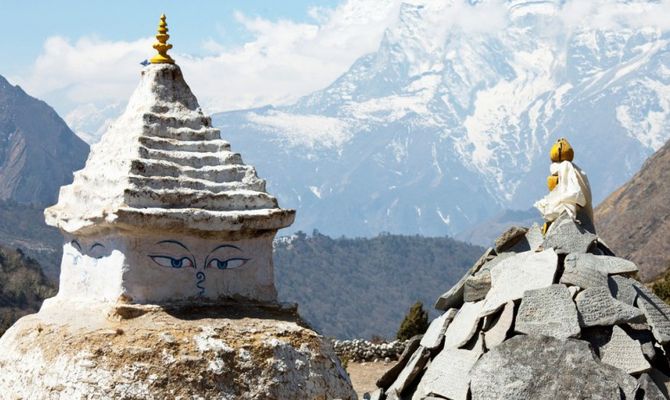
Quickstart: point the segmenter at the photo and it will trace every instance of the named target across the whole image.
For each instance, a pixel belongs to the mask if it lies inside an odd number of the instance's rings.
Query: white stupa
[[[262,301],[276,301],[276,293],[273,282],[272,242],[277,230],[293,223],[295,211],[279,208],[276,199],[265,191],[265,181],[257,177],[255,169],[243,163],[240,154],[232,152],[229,143],[221,139],[219,130],[211,126],[211,119],[203,114],[197,100],[184,80],[180,69],[175,63],[151,63],[142,70],[140,83],[130,99],[127,108],[92,149],[84,169],[75,173],[73,184],[61,188],[58,203],[45,211],[47,224],[61,228],[65,236],[60,289],[55,301],[116,301],[121,298],[132,303],[160,303],[200,298],[240,297]]]
[[[61,188],[58,203],[44,211],[47,223],[60,229],[64,236],[59,293],[46,301],[39,313],[20,319],[0,340],[0,398],[53,399],[106,398],[327,399],[355,399],[349,379],[329,345],[302,323],[294,307],[284,307],[277,302],[272,259],[272,241],[278,230],[293,223],[295,210],[280,209],[276,199],[265,191],[265,181],[221,138],[183,78],[181,70],[167,54],[167,25],[162,15],[155,47],[158,53],[142,70],[140,82],[125,111],[92,149],[84,169],[75,173],[73,184]]]

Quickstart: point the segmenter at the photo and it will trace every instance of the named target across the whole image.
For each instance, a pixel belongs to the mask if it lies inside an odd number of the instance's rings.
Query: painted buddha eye
[[[191,259],[187,257],[177,258],[172,257],[168,256],[154,255],[156,256],[150,256],[151,259],[159,265],[164,267],[168,267],[177,269],[186,268],[194,268],[194,264]]]
[[[250,259],[244,258],[232,258],[224,260],[221,260],[217,258],[211,258],[208,262],[205,268],[217,268],[221,270],[229,269],[238,268],[244,265]]]

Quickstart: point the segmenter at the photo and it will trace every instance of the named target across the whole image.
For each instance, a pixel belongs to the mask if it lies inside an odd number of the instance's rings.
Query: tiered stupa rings
[[[75,173],[74,183],[61,188],[58,203],[45,211],[47,223],[71,234],[85,234],[111,227],[129,230],[160,230],[182,232],[198,235],[234,238],[252,237],[263,231],[273,231],[290,225],[294,221],[295,211],[278,208],[277,199],[265,192],[265,181],[257,177],[254,167],[243,164],[240,154],[231,152],[229,142],[221,139],[219,130],[211,126],[211,119],[203,114],[195,97],[184,80],[180,68],[174,64],[149,64],[142,72],[142,78],[123,115],[112,125],[99,143],[93,146],[84,169]]]

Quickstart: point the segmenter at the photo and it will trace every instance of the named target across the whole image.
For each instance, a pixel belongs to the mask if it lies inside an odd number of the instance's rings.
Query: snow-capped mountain
[[[369,235],[384,231],[435,235],[454,234],[507,208],[525,209],[546,192],[545,179],[548,172],[548,148],[557,137],[566,136],[576,149],[576,163],[588,172],[597,203],[634,174],[645,159],[670,137],[670,33],[652,26],[603,23],[596,18],[573,19],[575,1],[493,1],[427,0],[419,4],[402,4],[396,22],[387,29],[377,51],[359,58],[348,71],[326,88],[304,97],[293,105],[220,113],[213,118],[223,135],[270,183],[270,191],[277,194],[283,206],[300,209],[293,230],[317,229],[332,235]],[[622,16],[638,16],[653,4],[642,1],[608,2]]]
[[[126,103],[114,103],[99,107],[92,103],[88,103],[79,106],[68,112],[64,119],[72,130],[83,140],[89,144],[96,143],[108,128],[111,123],[117,118],[125,108]]]

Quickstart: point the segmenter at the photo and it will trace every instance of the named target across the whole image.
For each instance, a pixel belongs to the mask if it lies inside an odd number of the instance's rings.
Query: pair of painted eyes
[[[161,266],[178,269],[185,268],[196,268],[193,262],[189,257],[175,258],[168,256],[150,256],[152,260]],[[222,260],[214,258],[207,262],[206,268],[217,268],[221,270],[228,269],[238,268],[244,265],[250,259],[242,258],[233,258]]]

